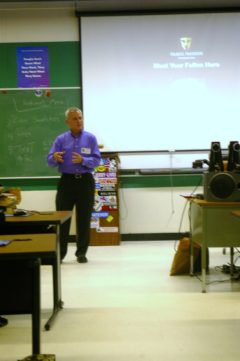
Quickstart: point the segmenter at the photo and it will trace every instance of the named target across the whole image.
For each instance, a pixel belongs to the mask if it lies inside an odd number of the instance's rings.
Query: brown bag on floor
[[[178,248],[174,256],[170,272],[170,275],[174,275],[189,274],[190,270],[190,238],[186,237],[183,237],[179,242]],[[201,272],[201,248],[198,244],[194,243],[193,244],[193,251],[194,271],[197,272]],[[207,256],[207,265],[208,263],[208,254]]]

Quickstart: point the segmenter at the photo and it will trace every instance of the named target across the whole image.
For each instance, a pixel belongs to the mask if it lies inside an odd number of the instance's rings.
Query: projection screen
[[[227,148],[229,142],[240,139],[239,133],[240,103],[240,49],[239,45],[240,13],[206,13],[200,14],[138,15],[85,17],[81,17],[81,41],[83,104],[85,128],[95,134],[106,151],[142,151],[165,150],[172,152],[176,150],[190,150],[209,149],[212,141],[220,141],[223,148]]]

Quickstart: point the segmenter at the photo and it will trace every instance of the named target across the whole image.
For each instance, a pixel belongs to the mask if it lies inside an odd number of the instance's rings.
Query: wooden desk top
[[[71,211],[54,211],[47,214],[47,211],[46,214],[34,213],[28,216],[12,216],[6,217],[6,222],[9,223],[28,223],[35,224],[33,223],[48,224],[61,224],[71,217],[72,213]]]
[[[0,258],[16,254],[19,258],[23,256],[32,256],[33,254],[39,256],[48,256],[56,253],[56,235],[51,233],[45,234],[36,234],[4,235],[0,235],[0,240],[11,240],[12,242],[5,246],[0,247]],[[31,239],[29,240],[23,240],[25,239]]]
[[[208,201],[200,199],[194,198],[193,197],[190,201],[195,203],[199,205],[200,206],[204,206],[208,207],[215,206],[221,206],[234,207],[232,206],[240,207],[240,202],[233,202],[215,201]]]

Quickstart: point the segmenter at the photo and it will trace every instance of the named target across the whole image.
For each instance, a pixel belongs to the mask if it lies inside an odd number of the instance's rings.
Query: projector
[[[204,194],[204,199],[208,201],[222,201],[226,202],[227,201],[231,202],[240,201],[240,173],[235,171],[236,172],[232,172],[227,171],[223,172],[206,172],[203,174],[204,180],[203,178]]]

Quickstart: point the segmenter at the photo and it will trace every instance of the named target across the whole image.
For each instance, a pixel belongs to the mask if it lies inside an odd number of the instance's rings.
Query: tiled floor
[[[169,276],[169,272],[174,255],[174,241],[151,241],[147,242],[123,242],[120,246],[104,247],[90,247],[88,254],[89,264],[77,264],[74,257],[75,245],[70,243],[68,255],[62,266],[62,293],[65,307],[59,314],[51,330],[41,332],[41,353],[55,354],[58,361],[214,361],[238,361],[240,357],[240,281],[231,281],[229,276],[214,267],[229,263],[229,252],[225,256],[220,248],[210,249],[210,273],[207,278],[209,283],[206,294],[202,294],[200,281],[195,277],[185,276]],[[0,329],[0,361],[13,361],[22,359],[31,353],[31,320],[29,315],[9,315],[9,326]],[[42,327],[48,318],[52,304],[52,287],[51,266],[42,266]]]

